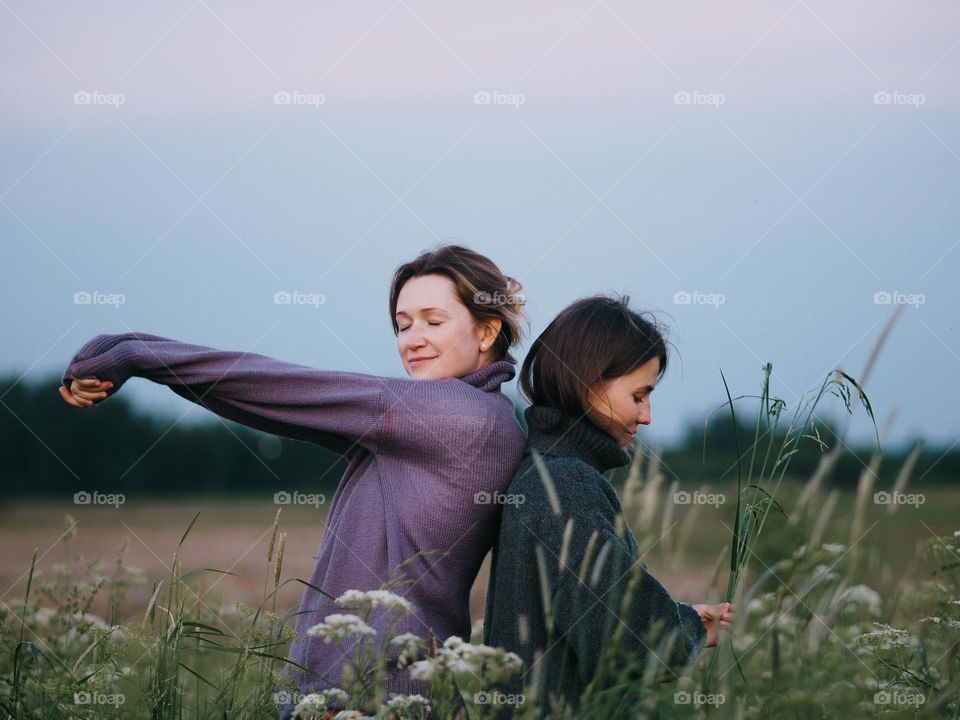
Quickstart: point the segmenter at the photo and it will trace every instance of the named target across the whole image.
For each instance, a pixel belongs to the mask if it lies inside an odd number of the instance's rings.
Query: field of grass
[[[0,694],[7,712],[16,717],[276,717],[275,689],[293,624],[283,618],[296,610],[304,587],[289,578],[309,579],[324,528],[326,506],[277,505],[272,498],[150,500],[128,497],[120,507],[49,501],[7,503],[0,512],[3,666]],[[677,682],[646,684],[646,693],[622,693],[616,707],[632,708],[624,717],[714,715],[737,717],[832,717],[835,711],[870,716],[890,713],[957,717],[958,643],[960,639],[960,584],[957,579],[960,488],[911,488],[910,503],[885,504],[870,492],[857,510],[857,492],[819,489],[796,514],[804,484],[785,480],[776,496],[786,516],[774,513],[749,558],[735,598],[741,610],[730,647],[706,651],[688,675]],[[678,599],[716,603],[723,598],[729,572],[730,539],[736,511],[736,484],[672,486],[654,466],[619,489],[649,568]],[[441,650],[432,701],[437,718],[456,707],[456,696],[495,692],[496,683],[482,674],[444,679]],[[487,568],[486,562],[471,594],[474,620],[482,616]],[[273,595],[279,540],[286,532],[279,590]],[[529,703],[512,707],[518,717],[541,717],[543,709]],[[496,708],[479,705],[461,717],[494,717]],[[393,709],[393,717],[422,717],[423,709],[415,704],[405,711]],[[557,706],[552,717],[587,717]],[[630,685],[639,690],[643,673],[637,668]],[[273,521],[282,507],[278,536]],[[706,672],[713,653],[718,667]],[[629,661],[614,664],[622,674]]]
[[[282,527],[288,533],[283,575],[309,579],[325,526],[327,505],[276,505],[271,497],[247,497],[233,499],[187,498],[168,500],[128,497],[120,508],[109,505],[75,505],[73,499],[9,502],[0,508],[0,540],[5,551],[0,557],[0,601],[7,602],[23,594],[32,553],[38,550],[37,577],[51,575],[55,565],[67,563],[77,551],[88,561],[102,560],[106,570],[113,564],[117,549],[125,542],[127,563],[142,570],[147,582],[130,590],[129,601],[117,609],[120,619],[136,615],[149,599],[151,581],[167,577],[181,534],[198,512],[198,519],[179,555],[186,568],[213,567],[236,574],[219,579],[210,596],[222,603],[256,603],[262,595],[264,562],[276,511],[282,506]],[[734,517],[735,482],[718,485],[686,483],[675,491],[690,493],[691,504],[674,504],[671,484],[664,479],[655,495],[635,499],[636,511],[630,515],[631,526],[642,542],[650,569],[676,597],[694,601],[716,601],[723,590],[709,583],[718,555],[727,548]],[[931,537],[951,533],[960,526],[960,483],[955,487],[924,488],[925,503],[895,507],[870,503],[866,509],[862,549],[876,588],[906,588],[928,577],[919,558]],[[848,543],[855,502],[855,490],[837,491],[836,507],[824,531],[824,542]],[[486,562],[473,588],[471,606],[474,619],[482,618],[487,569]],[[785,525],[777,531],[784,543],[800,545],[811,527]],[[278,606],[287,610],[297,607],[303,588],[289,587],[280,592]],[[724,497],[723,504],[693,504],[695,491]],[[788,506],[799,491],[796,483],[781,487],[782,504]],[[105,598],[98,598],[92,610],[102,615],[108,611]],[[645,520],[640,505],[646,502],[654,506]],[[70,534],[68,516],[77,523]]]

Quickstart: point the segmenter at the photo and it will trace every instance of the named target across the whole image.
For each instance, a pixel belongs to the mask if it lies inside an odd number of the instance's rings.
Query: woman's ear
[[[502,320],[498,318],[494,318],[481,322],[480,345],[482,352],[492,348],[499,334],[502,327]]]

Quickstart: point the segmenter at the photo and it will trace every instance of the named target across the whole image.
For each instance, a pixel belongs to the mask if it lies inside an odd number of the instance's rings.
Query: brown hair
[[[391,322],[395,335],[400,331],[395,317],[399,294],[406,282],[413,278],[428,275],[443,275],[454,283],[458,297],[478,322],[495,319],[501,320],[501,328],[492,348],[496,360],[504,359],[515,362],[509,351],[511,347],[519,343],[523,333],[522,324],[526,319],[523,307],[525,299],[521,292],[522,286],[517,280],[504,274],[494,262],[485,256],[470,249],[459,245],[442,245],[434,249],[424,252],[411,261],[400,265],[394,273],[389,292],[389,309]]]
[[[522,395],[533,404],[560,409],[578,418],[584,414],[587,390],[596,383],[625,375],[655,357],[660,359],[659,379],[667,369],[667,350],[663,332],[651,315],[650,320],[629,308],[629,296],[613,297],[598,295],[577,300],[562,310],[534,342],[521,368],[519,382]]]

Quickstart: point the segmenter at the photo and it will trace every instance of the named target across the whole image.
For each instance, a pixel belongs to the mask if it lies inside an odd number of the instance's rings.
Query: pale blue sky
[[[438,241],[459,241],[488,254],[525,284],[534,335],[570,300],[597,291],[619,291],[668,322],[681,355],[655,394],[649,442],[666,441],[724,398],[719,367],[737,392],[756,390],[762,361],[774,362],[776,389],[790,405],[836,365],[857,376],[893,307],[875,302],[875,293],[903,293],[909,304],[867,385],[880,421],[897,407],[891,442],[920,436],[949,445],[960,437],[956,276],[960,259],[959,7],[935,2],[922,7],[900,3],[750,2],[731,7],[705,3],[666,7],[602,1],[594,3],[373,3],[340,5],[191,2],[151,5],[4,2],[0,27],[0,233],[3,243],[0,370],[37,376],[59,370],[91,335],[133,329],[223,348],[249,350],[319,367],[401,374],[386,310],[386,289],[393,267]],[[138,380],[123,389],[136,402],[178,416],[190,405],[166,390]],[[281,289],[324,294],[320,307],[275,305],[272,296]],[[77,291],[124,294],[122,306],[74,304]],[[722,296],[722,305],[674,302],[684,291],[700,301]],[[867,439],[869,425],[860,413],[853,436]],[[275,103],[276,93],[290,93],[291,104]]]

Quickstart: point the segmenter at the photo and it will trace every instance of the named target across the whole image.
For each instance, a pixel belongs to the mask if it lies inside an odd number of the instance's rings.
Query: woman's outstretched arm
[[[143,333],[96,336],[79,350],[64,373],[63,384],[70,389],[74,379],[95,378],[105,384],[98,387],[111,397],[130,377],[142,377],[168,386],[175,392],[223,417],[262,431],[316,443],[343,455],[357,445],[373,450],[378,443],[384,394],[391,380],[363,374],[321,370],[281,361],[258,354],[220,350]]]

